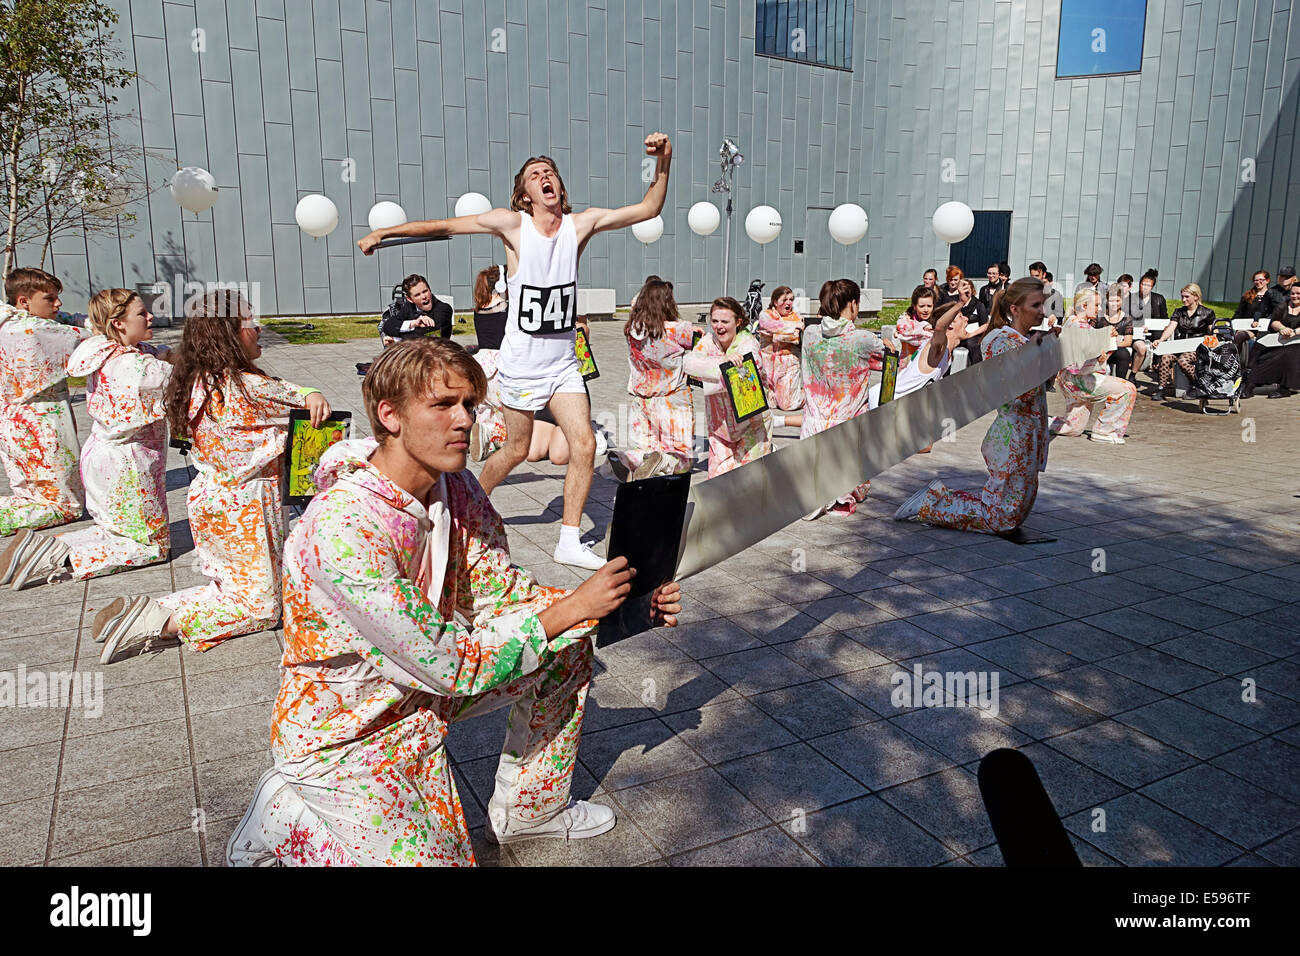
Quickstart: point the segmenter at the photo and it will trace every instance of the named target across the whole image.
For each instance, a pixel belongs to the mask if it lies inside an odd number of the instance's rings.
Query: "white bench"
[[[615,289],[591,288],[578,288],[577,314],[590,317],[596,315],[612,316],[617,312]]]

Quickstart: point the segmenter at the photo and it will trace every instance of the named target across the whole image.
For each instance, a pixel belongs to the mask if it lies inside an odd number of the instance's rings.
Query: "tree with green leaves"
[[[0,185],[4,189],[6,222],[2,275],[12,270],[20,243],[42,241],[41,267],[56,237],[67,232],[98,232],[116,228],[120,219],[134,219],[123,207],[146,192],[141,151],[126,147],[114,132],[125,116],[115,110],[117,95],[137,78],[135,72],[121,67],[122,55],[113,44],[111,30],[119,15],[101,0],[0,0]]]

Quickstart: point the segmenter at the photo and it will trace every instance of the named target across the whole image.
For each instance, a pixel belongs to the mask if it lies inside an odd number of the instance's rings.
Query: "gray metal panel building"
[[[834,275],[861,277],[862,254],[871,253],[871,285],[905,296],[926,267],[946,265],[949,250],[932,233],[929,218],[938,204],[956,198],[979,210],[1012,210],[1010,260],[1017,275],[1042,257],[1062,280],[1098,260],[1109,278],[1155,266],[1166,296],[1196,280],[1213,300],[1237,297],[1255,268],[1294,263],[1300,246],[1300,178],[1292,175],[1300,84],[1300,15],[1289,0],[1148,0],[1140,74],[1057,80],[1055,74],[1061,0],[855,0],[851,72],[755,55],[754,0],[488,0],[115,0],[118,42],[141,79],[122,102],[140,118],[125,137],[146,149],[153,193],[118,239],[67,237],[56,243],[53,265],[76,308],[99,287],[156,280],[257,281],[265,313],[377,311],[402,275],[419,270],[465,307],[474,275],[501,255],[486,236],[361,256],[354,248],[374,202],[395,200],[415,219],[448,216],[458,196],[473,189],[505,206],[517,166],[531,154],[555,156],[576,207],[624,204],[642,197],[643,136],[660,129],[674,138],[674,165],[662,239],[645,247],[627,232],[598,237],[585,254],[580,281],[589,287],[613,287],[625,303],[648,273],[671,277],[683,302],[721,295],[722,230],[704,239],[689,232],[685,214],[718,176],[717,148],[724,135],[735,137],[748,159],[737,176],[731,294],[742,292],[750,275],[810,291]],[[200,216],[180,211],[164,186],[177,165],[205,166],[222,187],[216,207]],[[296,201],[322,191],[341,209],[340,226],[326,239],[310,239],[293,222]],[[830,206],[859,202],[871,217],[868,237],[852,248],[835,244],[825,229]],[[774,205],[785,222],[779,239],[761,247],[744,236],[743,215],[756,204]]]

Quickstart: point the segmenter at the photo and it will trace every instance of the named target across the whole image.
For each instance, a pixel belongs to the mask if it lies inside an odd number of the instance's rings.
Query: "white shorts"
[[[555,371],[548,376],[523,378],[512,376],[503,368],[498,366],[496,381],[499,400],[503,406],[520,411],[537,411],[545,407],[554,395],[571,393],[586,394],[586,387],[576,360],[572,365]]]

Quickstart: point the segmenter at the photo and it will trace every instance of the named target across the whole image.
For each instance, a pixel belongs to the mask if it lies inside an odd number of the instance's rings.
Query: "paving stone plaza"
[[[484,813],[505,728],[505,710],[453,726],[448,745],[479,861],[488,865],[1002,865],[975,778],[979,758],[996,747],[1018,748],[1032,759],[1085,865],[1296,865],[1300,860],[1300,489],[1296,481],[1300,400],[1243,402],[1241,415],[1203,416],[1191,402],[1160,405],[1140,396],[1126,446],[1056,438],[1028,527],[1056,537],[1052,543],[1027,545],[889,520],[900,501],[931,476],[958,487],[978,487],[986,477],[979,449],[990,415],[879,476],[857,514],[797,522],[745,552],[684,582],[683,622],[598,651],[573,793],[614,806],[619,824],[608,835],[580,842],[536,841],[499,849],[483,840]],[[102,668],[89,629],[96,610],[122,592],[162,594],[201,582],[186,521],[187,467],[173,450],[168,474],[173,556],[167,565],[85,582],[0,592],[0,672],[77,672],[103,682],[102,708],[26,706],[0,708],[0,863],[8,865],[223,865],[224,847],[270,759],[268,721],[277,686],[281,634],[268,632],[233,639],[202,655],[173,647]],[[507,524],[513,558],[545,584],[573,586],[579,573],[553,563],[564,468],[545,463],[520,467],[491,498]],[[264,333],[264,367],[296,383],[317,386],[366,433],[356,362],[372,359],[378,340],[295,346]],[[967,708],[894,706],[894,677],[922,670],[997,674],[996,716]],[[590,384],[595,415],[613,416],[627,397],[622,323],[596,323],[591,340],[604,374]],[[603,541],[616,485],[598,475],[586,510],[584,537]],[[82,440],[89,424],[76,398]]]

